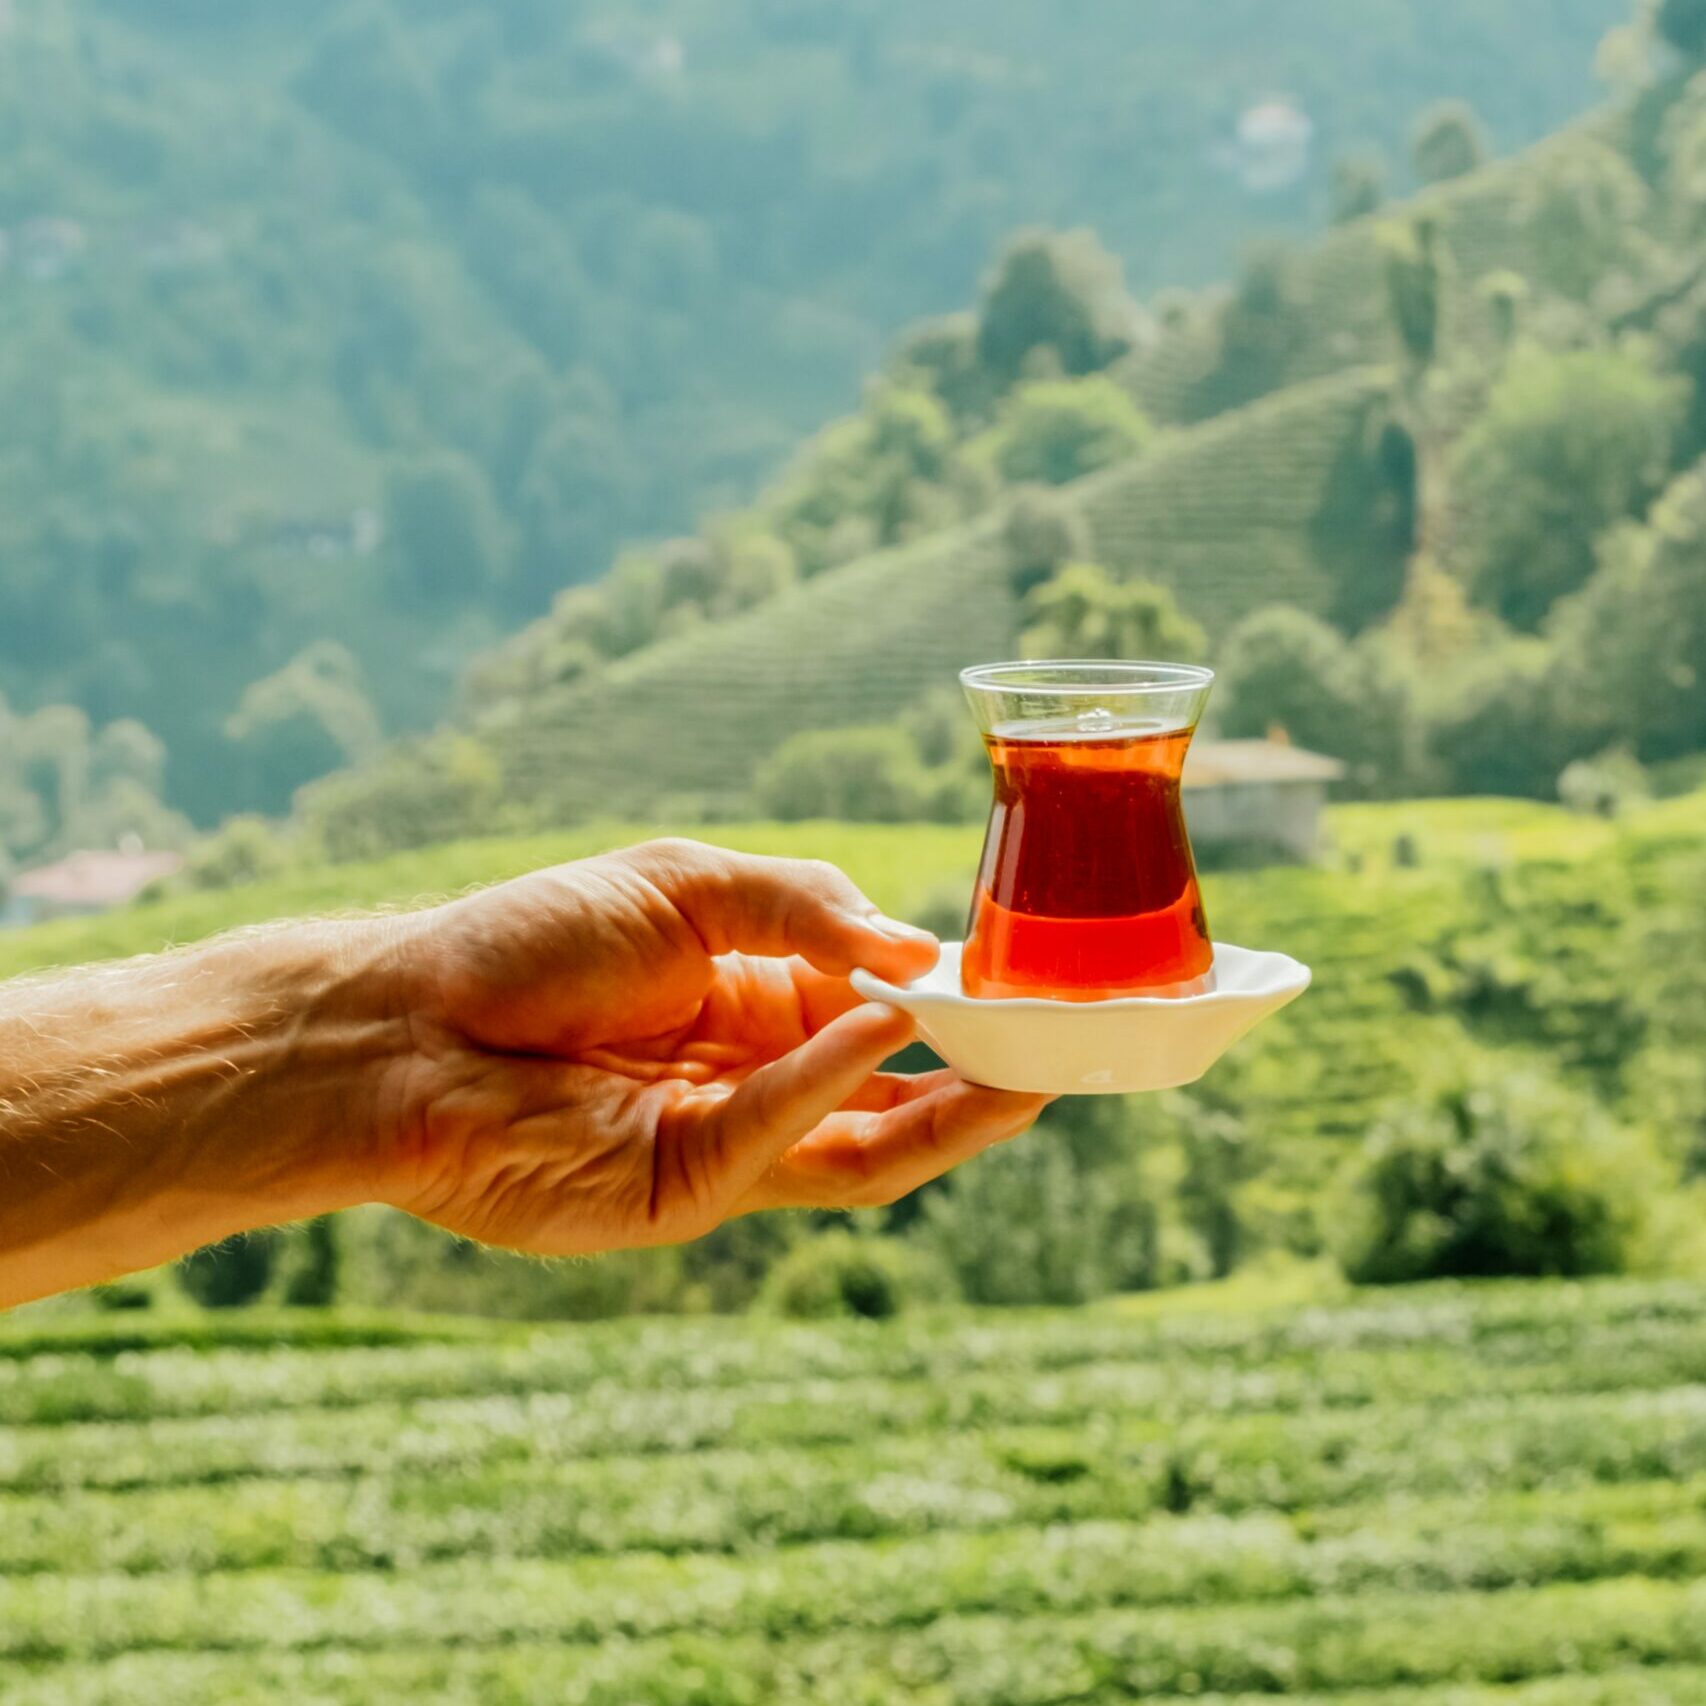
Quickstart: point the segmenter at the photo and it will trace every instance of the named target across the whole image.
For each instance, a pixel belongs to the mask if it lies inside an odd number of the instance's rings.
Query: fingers
[[[995,1143],[1021,1135],[1049,1103],[1050,1097],[999,1091],[965,1083],[952,1073],[926,1075],[935,1082],[919,1095],[899,1094],[887,1111],[840,1113],[825,1120],[807,1141],[796,1147],[745,1207],[857,1207],[889,1204]]]
[[[912,1039],[913,1029],[910,1017],[882,1005],[868,1004],[837,1019],[792,1052],[754,1072],[704,1121],[693,1148],[702,1179],[696,1197],[718,1205],[718,1219],[786,1153],[864,1087],[883,1061]]]
[[[843,976],[857,965],[896,981],[908,981],[931,968],[940,951],[934,937],[905,923],[885,918],[839,869],[822,861],[803,861],[734,853],[684,839],[652,842],[618,856],[661,891],[692,926],[713,956],[738,951],[767,956],[799,955],[823,973]]]

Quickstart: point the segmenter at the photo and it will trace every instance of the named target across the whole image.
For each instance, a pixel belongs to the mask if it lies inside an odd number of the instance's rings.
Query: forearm
[[[0,987],[0,1307],[161,1263],[232,1233],[350,1205],[370,1195],[372,1144],[389,1061],[403,1059],[408,1019],[386,1005],[394,930],[383,921],[296,926],[228,939],[194,950]]]

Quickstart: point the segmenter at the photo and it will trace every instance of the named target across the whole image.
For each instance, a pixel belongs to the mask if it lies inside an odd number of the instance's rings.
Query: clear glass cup
[[[1184,759],[1214,678],[1207,668],[1167,663],[1063,660],[985,665],[962,671],[961,683],[983,734],[994,774],[993,802],[961,965],[965,993],[985,997],[1038,996],[1084,1001],[1126,996],[1195,994],[1209,985],[1213,957],[1179,793]]]

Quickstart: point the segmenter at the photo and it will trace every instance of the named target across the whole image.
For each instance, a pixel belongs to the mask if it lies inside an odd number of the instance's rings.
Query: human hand
[[[928,934],[883,919],[843,874],[829,865],[738,855],[688,841],[662,841],[526,876],[404,921],[398,959],[410,1044],[386,1078],[376,1164],[381,1199],[473,1238],[550,1255],[689,1240],[732,1216],[766,1208],[876,1205],[893,1201],[988,1145],[1026,1130],[1048,1099],[970,1086],[948,1071],[901,1077],[877,1069],[913,1036],[910,1019],[892,1009],[861,1004],[846,980],[855,964],[903,982],[933,965],[938,949]]]

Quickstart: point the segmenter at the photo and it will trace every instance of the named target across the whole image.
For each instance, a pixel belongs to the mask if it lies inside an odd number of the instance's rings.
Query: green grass
[[[1341,806],[1328,814],[1335,855],[1325,866],[1208,875],[1204,885],[1209,917],[1218,939],[1291,952],[1315,969],[1311,993],[1261,1028],[1215,1069],[1209,1087],[1244,1115],[1267,1160],[1259,1187],[1273,1221],[1319,1215],[1319,1193],[1386,1102],[1494,1049],[1534,1057],[1609,1090],[1632,1041],[1627,977],[1644,916],[1690,903],[1706,851],[1706,792],[1651,803],[1610,824],[1532,802],[1479,799]],[[369,863],[306,868],[254,886],[180,897],[97,918],[0,935],[0,975],[148,951],[276,917],[415,904],[549,863],[628,843],[653,831],[638,825],[607,824],[542,836],[458,843]],[[910,915],[969,894],[980,835],[976,827],[803,824],[727,824],[698,830],[707,839],[745,850],[833,859],[887,910]],[[1406,867],[1393,857],[1404,837],[1420,862]]]
[[[446,1340],[438,1322],[272,1315],[211,1321],[199,1340],[114,1319],[48,1340],[0,1327],[0,1684],[8,1704],[431,1698],[459,1704],[559,1699],[638,1706],[925,1702],[931,1706],[1278,1697],[1384,1706],[1633,1706],[1706,1701],[1706,1350],[1706,1287],[1626,1282],[1432,1287],[1303,1306],[1219,1309],[928,1314],[880,1326],[715,1320],[634,1322]]]

